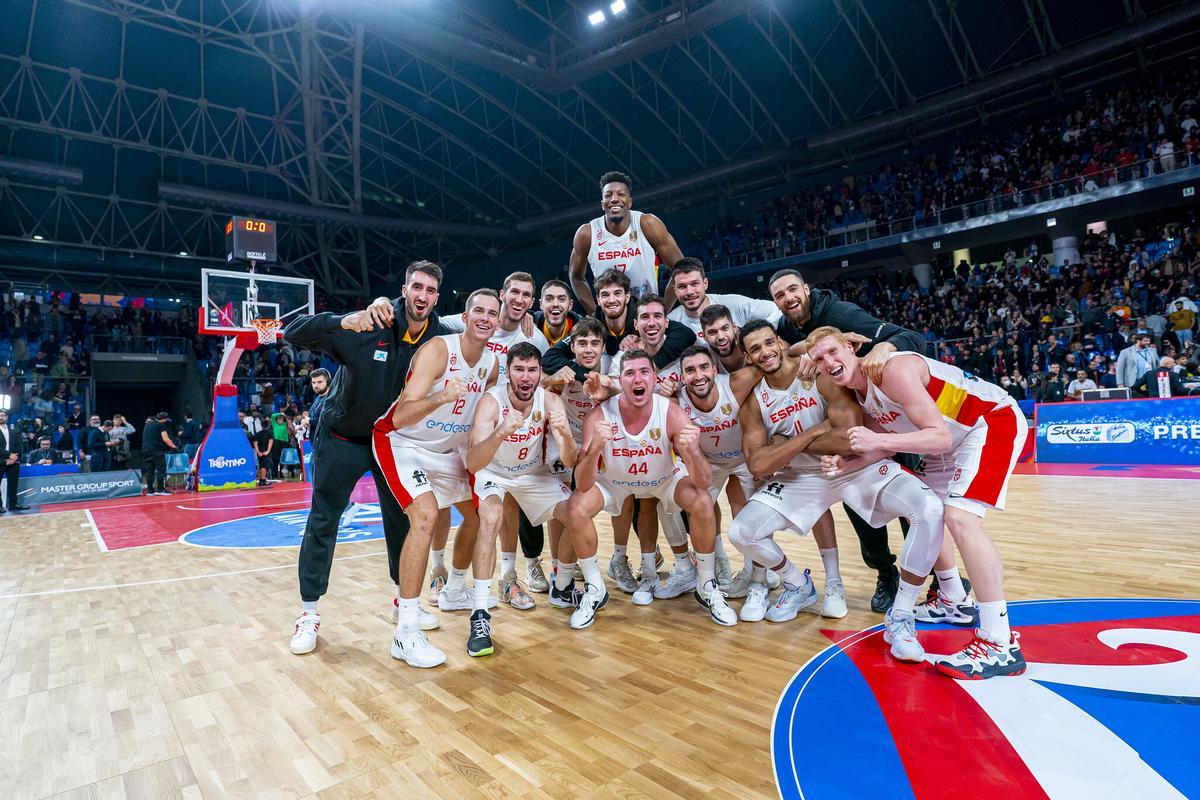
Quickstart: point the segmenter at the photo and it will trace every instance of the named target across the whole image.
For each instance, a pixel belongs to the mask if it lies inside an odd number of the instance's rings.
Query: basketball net
[[[250,320],[250,324],[257,333],[259,344],[272,344],[277,340],[278,334],[283,325],[282,320],[271,318],[256,318]]]

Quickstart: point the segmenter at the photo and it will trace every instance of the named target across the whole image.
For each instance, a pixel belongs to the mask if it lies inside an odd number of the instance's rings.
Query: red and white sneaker
[[[996,677],[1021,675],[1026,671],[1027,665],[1018,643],[1019,637],[1018,632],[1012,632],[1008,644],[998,644],[981,637],[977,628],[974,636],[960,652],[936,658],[934,664],[939,671],[950,677],[961,680],[981,680]]]
[[[296,619],[293,635],[290,641],[290,649],[292,653],[298,655],[310,653],[314,650],[316,646],[320,621],[320,614],[315,611],[305,611]]]
[[[964,600],[957,603],[950,601],[941,591],[930,593],[925,600],[914,609],[917,622],[934,624],[939,623],[974,627],[978,625],[979,615],[979,608],[969,594]]]

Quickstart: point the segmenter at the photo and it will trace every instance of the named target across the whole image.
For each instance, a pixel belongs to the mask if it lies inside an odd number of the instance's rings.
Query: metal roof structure
[[[15,268],[173,281],[194,279],[200,263],[223,259],[222,225],[230,212],[257,213],[281,221],[281,268],[312,277],[330,294],[367,295],[373,278],[393,279],[413,256],[468,261],[561,232],[595,206],[597,176],[614,167],[631,173],[638,198],[690,196],[701,190],[734,190],[741,180],[836,164],[1027,107],[1089,84],[1118,78],[1199,48],[1200,4],[1172,0],[921,0],[628,0],[622,13],[596,0],[7,0],[0,44],[0,272]],[[586,18],[599,10],[605,19],[597,26]]]

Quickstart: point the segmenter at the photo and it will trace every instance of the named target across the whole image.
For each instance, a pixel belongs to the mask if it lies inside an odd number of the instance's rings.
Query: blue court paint
[[[299,547],[308,517],[307,508],[253,516],[211,524],[189,531],[180,537],[181,542],[198,547],[251,549],[258,548]],[[342,515],[337,542],[377,540],[383,538],[382,517],[378,503],[356,505]],[[451,524],[456,527],[463,520],[456,509],[451,509]]]

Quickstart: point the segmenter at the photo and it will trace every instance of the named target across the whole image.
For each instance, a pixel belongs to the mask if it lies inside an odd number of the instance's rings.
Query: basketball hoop
[[[249,320],[250,324],[257,333],[259,344],[271,344],[276,342],[280,329],[283,327],[283,321],[275,318],[257,318]]]

